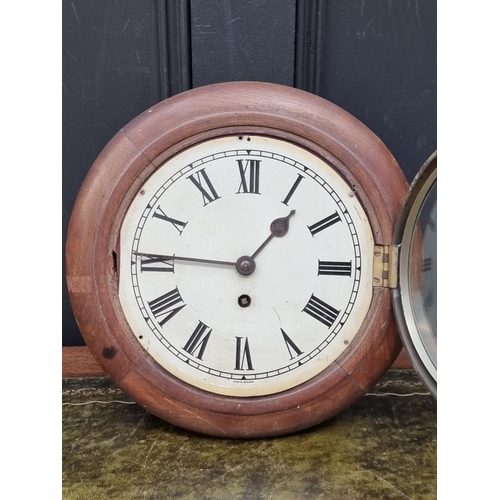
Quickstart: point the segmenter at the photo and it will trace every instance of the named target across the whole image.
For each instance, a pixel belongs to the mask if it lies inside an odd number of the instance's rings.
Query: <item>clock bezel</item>
[[[278,394],[248,398],[220,396],[192,387],[168,373],[146,353],[131,331],[121,309],[118,298],[119,232],[127,207],[146,179],[165,161],[192,145],[227,135],[265,135],[288,141],[315,154],[334,167],[357,194],[371,225],[376,246],[390,244],[394,224],[408,186],[401,169],[378,137],[351,115],[331,103],[311,94],[285,86],[255,82],[234,82],[213,85],[186,92],[162,102],[138,116],[116,134],[95,161],[79,193],[71,218],[67,240],[67,279],[71,302],[82,336],[99,363],[116,385],[147,410],[172,423],[191,430],[222,437],[266,437],[285,434],[310,427],[340,412],[368,391],[389,368],[401,350],[401,341],[391,313],[391,299],[389,289],[374,287],[371,307],[362,326],[349,347],[331,366],[307,382]]]
[[[429,390],[432,396],[437,399],[437,365],[433,371],[429,367],[434,365],[430,355],[423,346],[419,327],[412,311],[413,307],[412,294],[409,273],[415,275],[416,266],[421,266],[422,258],[411,259],[413,245],[419,246],[423,237],[421,231],[416,229],[420,212],[430,191],[437,183],[437,151],[434,151],[424,163],[411,184],[395,227],[393,243],[400,248],[398,272],[399,278],[399,286],[392,291],[393,308],[395,317],[403,344],[415,370],[424,384]]]

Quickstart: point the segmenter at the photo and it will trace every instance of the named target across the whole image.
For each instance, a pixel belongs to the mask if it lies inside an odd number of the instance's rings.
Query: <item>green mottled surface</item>
[[[193,434],[166,423],[134,404],[124,404],[113,401],[131,401],[105,378],[63,380],[62,499],[88,500],[117,499],[284,499],[349,499],[435,499],[437,483],[436,464],[436,402],[421,384],[413,371],[390,371],[379,383],[374,390],[338,416],[312,429],[290,436],[265,440],[239,441],[216,439]]]

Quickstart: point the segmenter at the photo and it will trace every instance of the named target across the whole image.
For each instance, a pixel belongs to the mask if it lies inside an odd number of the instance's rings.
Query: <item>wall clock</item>
[[[308,428],[337,414],[367,392],[391,366],[402,346],[392,311],[391,292],[396,280],[398,246],[392,242],[394,227],[409,185],[391,153],[374,134],[347,112],[317,96],[289,87],[259,82],[238,82],[213,85],[184,92],[147,110],[119,131],[95,161],[81,189],[72,214],[67,239],[67,283],[76,320],[88,347],[116,385],[150,412],[174,424],[208,435],[238,438],[277,436]]]

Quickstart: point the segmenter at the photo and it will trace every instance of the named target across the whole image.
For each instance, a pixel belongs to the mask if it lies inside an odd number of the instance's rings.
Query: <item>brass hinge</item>
[[[373,287],[397,288],[398,284],[398,257],[399,247],[393,245],[389,246],[375,245],[374,249],[373,282]]]

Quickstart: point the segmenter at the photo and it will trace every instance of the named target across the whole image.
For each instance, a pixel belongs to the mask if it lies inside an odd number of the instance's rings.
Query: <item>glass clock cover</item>
[[[437,154],[435,151],[422,167],[411,186],[395,231],[395,243],[399,248],[399,287],[393,291],[393,299],[395,314],[403,343],[416,371],[433,396],[437,398]]]

